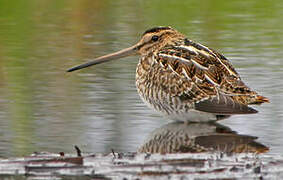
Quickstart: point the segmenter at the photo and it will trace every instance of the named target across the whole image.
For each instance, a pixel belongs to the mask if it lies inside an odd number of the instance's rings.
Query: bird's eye
[[[159,37],[160,36],[154,35],[153,35],[151,39],[151,40],[155,42],[158,41]]]

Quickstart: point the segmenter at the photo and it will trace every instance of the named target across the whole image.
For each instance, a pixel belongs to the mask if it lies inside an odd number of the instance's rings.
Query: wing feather
[[[225,95],[221,95],[220,93],[220,95],[201,101],[195,104],[195,109],[200,111],[217,114],[223,115],[242,114],[253,114],[259,112],[254,109],[243,104],[241,104],[235,101],[230,97]]]
[[[240,77],[231,64],[224,56],[212,49],[210,49],[202,45],[187,39],[184,40],[173,45],[169,45],[160,50],[157,54],[156,58],[163,68],[170,68],[174,72],[181,77],[190,81],[192,85],[197,86],[198,91],[201,91],[208,96],[216,96],[218,92],[230,96],[232,100],[237,101],[241,104],[255,104],[259,101],[256,100],[257,93],[253,91],[248,87],[241,81]],[[262,101],[258,103],[262,103]]]

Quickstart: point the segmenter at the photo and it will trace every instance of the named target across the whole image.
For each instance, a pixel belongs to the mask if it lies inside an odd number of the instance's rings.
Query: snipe
[[[170,118],[176,120],[200,122],[213,121],[223,119],[235,114],[249,114],[256,113],[256,110],[247,106],[253,104],[259,104],[270,101],[267,98],[259,95],[244,84],[239,75],[228,60],[221,54],[212,49],[206,47],[187,38],[182,34],[170,27],[156,27],[146,31],[139,42],[133,46],[117,52],[97,58],[92,61],[72,68],[67,71],[70,72],[90,66],[132,55],[141,55],[136,71],[136,84],[138,92],[144,102],[154,109],[164,114]]]

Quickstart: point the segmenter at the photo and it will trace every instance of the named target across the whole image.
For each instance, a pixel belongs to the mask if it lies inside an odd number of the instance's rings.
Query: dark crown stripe
[[[172,28],[169,27],[156,27],[149,29],[144,32],[143,35],[148,34],[146,33],[151,33],[158,32],[162,30],[168,30]]]

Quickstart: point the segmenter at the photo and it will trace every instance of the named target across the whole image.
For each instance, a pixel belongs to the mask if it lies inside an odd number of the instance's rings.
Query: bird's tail
[[[252,105],[254,104],[259,105],[263,103],[269,103],[269,99],[263,96],[262,96],[255,94],[253,95],[247,95],[233,96],[232,98],[241,103],[247,105]]]
[[[269,103],[269,99],[263,96],[257,95],[252,103],[249,104],[256,104]]]

